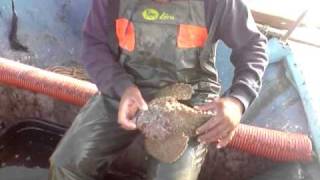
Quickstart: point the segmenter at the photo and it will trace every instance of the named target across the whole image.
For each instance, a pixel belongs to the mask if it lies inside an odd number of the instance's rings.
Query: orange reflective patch
[[[116,20],[116,34],[118,39],[119,45],[122,48],[129,51],[133,51],[135,46],[135,35],[133,23],[131,22],[127,19],[124,18],[120,18]]]
[[[208,37],[207,27],[204,27],[193,25],[182,24],[179,26],[179,30],[177,40],[177,46],[180,48],[190,48],[203,47]]]

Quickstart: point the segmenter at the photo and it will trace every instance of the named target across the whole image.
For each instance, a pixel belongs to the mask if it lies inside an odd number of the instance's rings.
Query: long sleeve
[[[225,0],[225,8],[219,25],[217,30],[218,38],[222,40],[231,48],[232,48],[231,61],[235,68],[235,71],[232,85],[227,94],[229,96],[233,96],[241,101],[246,110],[248,107],[257,96],[262,86],[262,77],[267,66],[268,60],[266,53],[266,38],[261,34],[257,28],[250,11],[242,0]]]
[[[80,61],[86,69],[90,77],[98,87],[99,90],[103,93],[111,93],[115,94],[120,97],[121,97],[125,89],[129,86],[133,84],[131,76],[127,74],[118,61],[118,47],[116,41],[114,30],[114,20],[117,16],[118,12],[118,1],[106,0],[92,0],[92,4],[91,8],[84,25],[83,30],[83,36],[82,53]]]

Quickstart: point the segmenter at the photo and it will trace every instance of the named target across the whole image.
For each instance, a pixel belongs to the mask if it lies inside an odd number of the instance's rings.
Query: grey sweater
[[[268,62],[267,56],[265,50],[266,42],[266,38],[259,32],[253,19],[250,11],[242,0],[204,0],[205,4],[205,16],[208,29],[209,29],[215,11],[216,3],[224,3],[224,11],[219,25],[214,40],[223,40],[232,50],[231,61],[235,68],[235,72],[233,82],[231,87],[228,91],[227,96],[231,96],[241,100],[245,110],[257,96],[261,87],[262,77]],[[115,20],[118,16],[119,0],[92,0],[92,5],[89,13],[83,28],[83,44],[82,55],[80,60],[88,72],[91,78],[97,85],[99,90],[103,93],[113,93],[121,97],[125,89],[134,83],[130,80],[129,76],[118,61],[119,53],[118,43],[115,34]]]

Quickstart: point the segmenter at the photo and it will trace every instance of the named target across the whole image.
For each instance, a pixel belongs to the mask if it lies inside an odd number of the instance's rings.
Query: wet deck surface
[[[6,177],[6,180],[47,180],[48,178],[48,171],[47,169],[39,168],[28,168],[20,166],[8,166],[10,167],[1,168],[0,171],[0,177]]]

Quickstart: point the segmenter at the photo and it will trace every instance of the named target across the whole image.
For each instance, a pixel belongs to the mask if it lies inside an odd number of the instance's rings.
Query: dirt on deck
[[[39,94],[24,90],[14,88],[1,85],[0,88],[0,100],[1,104],[0,113],[0,117],[11,120],[7,123],[15,123],[21,119],[28,117],[33,117],[42,119],[64,125],[68,127],[72,122],[74,118],[79,111],[80,107],[74,106],[51,98],[45,95]]]

